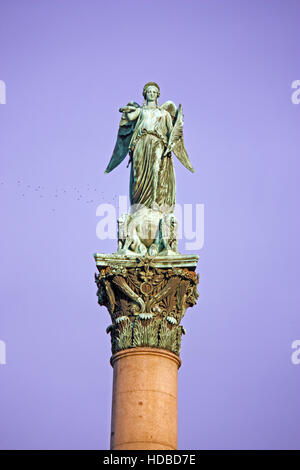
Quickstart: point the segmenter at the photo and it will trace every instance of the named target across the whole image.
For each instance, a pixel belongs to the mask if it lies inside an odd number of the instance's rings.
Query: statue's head
[[[158,100],[157,99],[160,95],[160,88],[158,84],[154,82],[149,82],[144,86],[143,91],[143,96],[145,100],[150,101],[148,100],[154,101]]]

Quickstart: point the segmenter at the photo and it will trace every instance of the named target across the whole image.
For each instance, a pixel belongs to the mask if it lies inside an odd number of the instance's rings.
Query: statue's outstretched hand
[[[134,111],[136,111],[137,108],[134,106],[126,105],[128,106],[123,107],[119,109],[119,112],[124,113],[122,112],[128,113]]]

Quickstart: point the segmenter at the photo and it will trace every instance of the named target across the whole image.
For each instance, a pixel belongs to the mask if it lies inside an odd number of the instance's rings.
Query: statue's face
[[[156,100],[158,95],[158,91],[156,87],[155,86],[151,86],[147,88],[146,95],[146,99],[149,103],[149,101],[154,101]]]

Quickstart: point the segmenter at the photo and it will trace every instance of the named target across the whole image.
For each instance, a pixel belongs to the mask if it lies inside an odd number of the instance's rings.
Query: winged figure
[[[131,206],[140,205],[151,208],[155,205],[161,206],[166,205],[173,209],[175,202],[175,176],[172,158],[172,151],[185,167],[192,172],[194,171],[185,148],[183,138],[183,116],[181,104],[177,109],[175,104],[170,100],[159,106],[158,99],[160,92],[160,87],[154,82],[148,82],[143,88],[144,103],[141,107],[137,102],[131,102],[119,110],[122,114],[116,144],[110,162],[104,172],[108,173],[118,166],[125,158],[129,152],[131,168],[130,179],[130,198]]]

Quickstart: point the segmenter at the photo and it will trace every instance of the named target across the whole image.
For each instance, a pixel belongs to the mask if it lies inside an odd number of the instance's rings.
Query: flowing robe
[[[164,156],[163,155],[167,147],[168,139],[173,126],[171,116],[168,111],[158,108],[150,108],[142,107],[129,145],[130,153],[132,160],[130,179],[130,200],[131,206],[138,205],[142,205],[151,208],[159,206],[169,206],[171,210],[175,204],[175,176],[172,159],[171,152]]]

